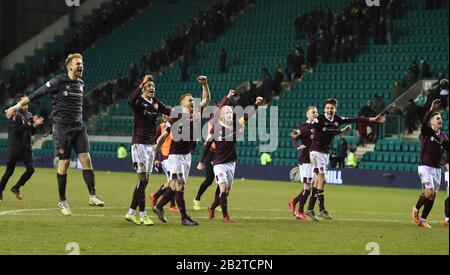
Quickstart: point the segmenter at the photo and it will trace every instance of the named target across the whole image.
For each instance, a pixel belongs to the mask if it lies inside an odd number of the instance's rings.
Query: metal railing
[[[386,122],[382,124],[379,124],[379,129],[378,138],[401,138],[401,136],[404,132],[404,119],[402,116],[398,115],[387,115],[386,118]]]

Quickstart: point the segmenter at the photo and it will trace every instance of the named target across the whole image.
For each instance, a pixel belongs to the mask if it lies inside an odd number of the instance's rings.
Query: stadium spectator
[[[337,161],[337,168],[344,168],[345,166],[345,159],[347,156],[348,144],[345,138],[341,138],[338,145],[336,153]]]
[[[347,157],[346,163],[346,167],[349,168],[357,168],[358,164],[358,162],[355,155],[356,149],[351,149]]]
[[[432,84],[426,99],[425,108],[427,110],[431,108],[431,106],[432,102],[436,99],[439,99],[440,92],[440,88],[439,81]]]
[[[429,93],[429,90],[424,91],[413,101],[416,103],[417,107],[417,114],[419,118],[419,121],[423,121],[423,119],[425,115],[425,105],[427,98],[427,93]]]
[[[117,150],[117,158],[120,159],[124,159],[128,157],[128,154],[127,149],[124,144],[120,144],[119,148]]]
[[[361,123],[357,125],[357,129],[359,134],[359,144],[364,147],[365,145],[365,141],[369,139],[368,134],[368,129],[370,129],[372,136],[371,134],[371,139],[373,139],[375,126],[368,123]],[[359,114],[360,117],[370,117],[375,116],[378,114],[372,107],[372,102],[369,100],[361,109],[360,113]]]
[[[415,60],[414,62],[413,60],[413,63],[411,67],[410,66],[410,70],[413,72],[414,78],[414,80],[420,77],[420,68]]]
[[[260,162],[262,166],[271,165],[272,163],[272,159],[271,155],[265,152],[263,153],[262,153],[260,158]]]
[[[317,43],[316,39],[312,39],[311,41],[310,39],[307,49],[307,53],[306,62],[308,70],[313,70],[317,62]]]
[[[394,24],[392,19],[388,18],[386,21],[386,40],[389,47],[391,47],[393,44],[394,36],[393,38],[394,32]]]
[[[439,98],[441,101],[441,107],[442,109],[446,109],[448,107],[449,93],[449,81],[446,79],[442,79],[439,83],[439,90],[440,88]]]
[[[383,111],[384,107],[384,99],[383,97],[378,95],[379,94],[375,94],[375,100],[374,98],[375,104],[375,110],[376,114],[380,114]]]
[[[398,98],[403,92],[403,88],[399,81],[395,81],[391,91],[391,99],[394,100]]]
[[[305,59],[304,55],[301,51],[297,50],[295,52],[294,58],[293,62],[294,61],[293,67],[294,79],[302,79],[303,75],[303,70],[305,63]]]
[[[387,25],[383,17],[381,17],[378,23],[378,25],[376,29],[376,41],[380,44],[386,44],[387,42]]]
[[[6,86],[5,82],[1,80],[0,81],[0,105],[5,103],[8,97],[7,98]]]
[[[185,56],[183,56],[179,59],[178,63],[179,69],[180,67],[181,77],[181,81],[183,82],[187,82],[188,80],[189,75],[188,74],[189,65]]]
[[[133,63],[132,62],[129,66],[129,80],[130,78],[129,84],[129,88],[135,87],[137,85],[136,81],[137,82],[139,77],[137,65]]]
[[[411,134],[417,129],[416,126],[418,120],[417,113],[418,109],[413,99],[411,99],[409,100],[409,104],[406,108],[405,113],[405,122],[408,134]]]
[[[288,51],[286,58],[286,67],[285,72],[287,76],[287,80],[290,81],[295,78],[294,75],[295,59],[294,54],[290,51]]]
[[[282,88],[282,85],[281,87],[284,78],[284,74],[283,74],[281,65],[277,65],[274,75],[273,86],[274,95],[278,97],[280,96]]]
[[[298,40],[299,40],[303,38],[303,34],[302,32],[303,28],[303,24],[305,19],[303,15],[299,13],[296,18],[295,21],[294,26],[295,24],[296,38]]]
[[[330,168],[336,168],[337,166],[337,152],[334,148],[330,156]]]
[[[269,102],[272,100],[273,85],[273,81],[271,76],[268,70],[267,69],[263,69],[262,74],[263,72],[262,79],[262,96],[267,104]]]
[[[227,70],[227,54],[225,50],[225,49],[222,48],[220,54],[219,61],[219,65],[220,71],[221,73],[225,73]]]
[[[427,10],[441,9],[442,7],[442,0],[425,0],[425,6]]]
[[[427,78],[432,76],[431,73],[429,64],[424,60],[421,60],[422,69],[421,74],[421,78]]]
[[[416,77],[412,68],[410,68],[405,72],[402,85],[406,90],[408,88],[413,84]]]

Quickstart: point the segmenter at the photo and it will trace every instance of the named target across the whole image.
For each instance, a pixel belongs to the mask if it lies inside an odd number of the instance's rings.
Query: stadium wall
[[[328,184],[339,185],[371,186],[376,187],[415,188],[421,188],[419,178],[416,172],[396,171],[371,170],[353,169],[329,169],[327,173]],[[246,179],[286,181],[290,181],[289,172],[294,167],[270,166],[248,165],[241,164],[236,166],[235,180]],[[134,172],[130,159],[95,158],[93,158],[94,169],[98,171],[125,172]],[[36,167],[53,168],[53,156],[43,156],[41,157],[35,157],[35,163]],[[195,169],[197,163],[192,163],[190,174],[192,176],[204,176],[204,173]],[[441,190],[445,190],[446,186],[444,179],[444,175],[442,175]],[[0,158],[0,165],[5,165],[5,158],[3,154]]]

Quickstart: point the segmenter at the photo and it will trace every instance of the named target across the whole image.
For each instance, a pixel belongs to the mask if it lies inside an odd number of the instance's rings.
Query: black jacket
[[[29,123],[32,124],[32,119],[33,115],[28,111],[20,110],[17,114],[15,120],[11,119],[9,120],[8,131],[8,140],[7,161],[19,161],[31,156],[32,150],[31,137],[36,133],[36,129],[32,126],[29,126]]]

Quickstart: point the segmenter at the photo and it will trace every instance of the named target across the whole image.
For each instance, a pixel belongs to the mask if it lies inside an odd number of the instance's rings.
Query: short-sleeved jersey
[[[141,95],[141,91],[138,87],[131,95],[129,100],[129,104],[133,111],[134,117],[134,122],[132,142],[134,144],[145,144],[147,145],[155,143],[156,135],[156,122],[159,114],[164,114],[170,116],[171,112],[171,108],[160,102],[155,98],[146,99]]]

